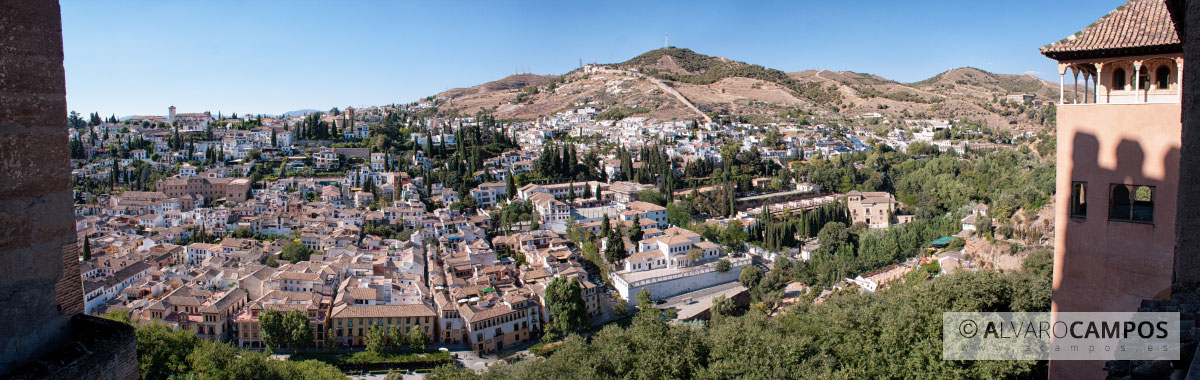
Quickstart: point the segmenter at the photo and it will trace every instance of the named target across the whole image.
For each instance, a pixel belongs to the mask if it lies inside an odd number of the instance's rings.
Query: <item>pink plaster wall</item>
[[[1180,104],[1092,104],[1059,106],[1057,117],[1057,161],[1055,223],[1055,253],[1053,280],[1053,311],[1136,311],[1142,299],[1167,298],[1171,285],[1174,253],[1176,205],[1179,172],[1180,120]],[[1109,188],[1112,183],[1147,185],[1155,186],[1153,224],[1108,221]],[[1051,378],[1104,378],[1103,362],[1056,362],[1051,364]],[[1088,182],[1086,201],[1088,205],[1086,218],[1070,218],[1070,195],[1072,181]]]

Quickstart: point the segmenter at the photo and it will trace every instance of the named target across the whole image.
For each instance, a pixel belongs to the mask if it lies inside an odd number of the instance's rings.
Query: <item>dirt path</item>
[[[675,97],[680,102],[704,119],[705,123],[711,123],[712,121],[710,117],[701,111],[683,95],[673,88],[662,81],[656,78],[650,76],[646,76],[646,79],[657,86],[665,92]],[[613,70],[604,70],[601,72],[617,75],[629,75],[629,73],[619,70]]]

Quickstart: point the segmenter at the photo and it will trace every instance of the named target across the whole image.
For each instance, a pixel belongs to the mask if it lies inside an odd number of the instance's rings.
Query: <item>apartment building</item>
[[[195,177],[180,178],[176,177],[161,180],[156,184],[156,189],[171,198],[182,198],[186,196],[208,200],[223,198],[233,202],[245,202],[250,189],[250,181],[246,178],[217,178]]]
[[[305,314],[313,331],[313,341],[310,347],[317,348],[323,347],[326,333],[325,324],[329,303],[324,302],[321,295],[313,292],[273,291],[252,302],[246,307],[241,309],[232,319],[237,326],[237,345],[242,348],[264,348],[259,322],[259,315],[266,310],[272,310],[284,313],[298,311]]]

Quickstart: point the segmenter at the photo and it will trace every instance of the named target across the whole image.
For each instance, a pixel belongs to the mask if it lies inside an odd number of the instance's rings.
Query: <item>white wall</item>
[[[643,289],[648,290],[654,300],[664,299],[681,294],[706,288],[738,280],[741,269],[744,265],[739,266],[731,266],[730,270],[725,272],[714,271],[670,280],[657,282],[641,286],[631,287],[622,279],[616,278],[614,273],[612,284],[617,290],[621,297],[632,303],[636,302],[636,295]],[[744,264],[750,264],[748,259]]]

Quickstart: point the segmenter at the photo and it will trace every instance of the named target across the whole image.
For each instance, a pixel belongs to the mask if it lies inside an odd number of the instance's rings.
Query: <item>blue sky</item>
[[[1124,2],[1119,0],[991,1],[824,1],[652,2],[598,1],[588,2],[444,1],[415,3],[386,1],[132,1],[62,0],[68,108],[85,113],[97,111],[105,115],[164,114],[171,104],[183,112],[279,113],[304,108],[323,109],[408,102],[452,88],[476,85],[518,72],[560,74],[576,68],[579,62],[619,62],[661,46],[666,32],[672,45],[791,72],[809,69],[848,70],[870,73],[905,82],[923,79],[952,68],[970,66],[1001,73],[1033,72],[1056,81],[1054,62],[1036,53],[1039,47],[1074,33]]]

